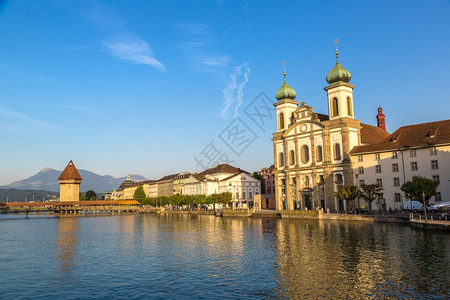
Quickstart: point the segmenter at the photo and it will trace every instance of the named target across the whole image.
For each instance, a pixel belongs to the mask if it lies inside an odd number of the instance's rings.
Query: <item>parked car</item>
[[[354,210],[353,208],[353,213],[356,214],[367,214],[369,213],[367,209],[361,208],[355,208]]]

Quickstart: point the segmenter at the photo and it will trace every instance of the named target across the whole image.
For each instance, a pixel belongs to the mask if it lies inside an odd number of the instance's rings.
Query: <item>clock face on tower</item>
[[[300,131],[303,132],[305,132],[307,129],[307,125],[306,124],[302,124],[300,127]]]

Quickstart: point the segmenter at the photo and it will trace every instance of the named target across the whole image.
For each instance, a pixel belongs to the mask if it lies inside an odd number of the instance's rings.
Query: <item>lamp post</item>
[[[427,222],[427,209],[425,199],[425,194],[423,191],[422,195],[424,210],[425,218],[425,222]]]

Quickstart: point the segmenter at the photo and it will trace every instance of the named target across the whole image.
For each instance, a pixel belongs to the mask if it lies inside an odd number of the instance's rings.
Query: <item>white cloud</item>
[[[35,119],[26,115],[22,113],[10,110],[0,105],[0,116],[2,117],[0,123],[0,130],[9,132],[16,131],[23,131],[29,129],[49,130],[53,130],[60,129],[61,127],[46,121]]]
[[[103,44],[106,48],[107,51],[117,58],[130,61],[135,63],[142,64],[157,68],[162,71],[165,71],[165,66],[159,61],[154,57],[150,47],[148,43],[138,37],[132,36],[128,36],[126,37],[121,37],[116,39],[104,41]]]
[[[181,47],[185,52],[193,67],[201,71],[210,73],[214,75],[226,78],[224,81],[225,88],[222,90],[224,98],[223,107],[220,116],[225,119],[228,115],[230,110],[234,107],[234,117],[237,117],[239,107],[243,104],[244,87],[248,80],[250,72],[250,66],[246,63],[233,67],[233,63],[229,55],[223,54],[212,53],[209,49],[214,42],[213,36],[210,32],[208,26],[204,24],[190,23],[182,23],[174,26],[186,37],[187,41],[180,43]],[[228,74],[226,77],[223,74]]]
[[[244,63],[239,66],[234,68],[233,72],[229,74],[229,81],[226,88],[222,90],[224,98],[223,108],[221,112],[221,117],[226,118],[231,107],[235,104],[234,111],[234,117],[238,117],[238,108],[242,105],[243,101],[244,92],[243,91],[245,85],[248,81],[248,77],[250,73],[250,68],[247,63]],[[238,85],[238,80],[241,82]]]

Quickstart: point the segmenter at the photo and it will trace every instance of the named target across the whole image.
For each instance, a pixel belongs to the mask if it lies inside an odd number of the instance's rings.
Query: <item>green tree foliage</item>
[[[97,197],[96,193],[92,190],[88,190],[85,194],[86,201],[87,200],[96,200],[97,198]]]
[[[138,186],[134,193],[133,198],[134,199],[139,201],[140,200],[145,200],[146,196],[144,190],[143,191],[143,186]]]
[[[255,178],[261,181],[261,194],[265,192],[265,188],[264,181],[262,176],[256,172],[255,172],[251,175]]]
[[[423,194],[425,194],[425,202],[428,203],[432,196],[436,195],[436,190],[438,183],[428,178],[418,176],[414,176],[411,181],[406,182],[401,186],[401,190],[405,193],[406,198],[409,199],[422,202],[423,200]]]
[[[81,201],[85,201],[86,199],[86,198],[81,192],[79,195],[79,200]]]
[[[372,202],[380,195],[383,190],[383,187],[377,184],[364,184],[363,186],[362,184],[360,191],[359,190],[359,195],[363,198],[368,202],[369,202],[369,211],[372,212]]]
[[[334,194],[339,200],[343,200],[352,201],[356,199],[359,195],[359,193],[357,187],[353,185],[341,185]]]

